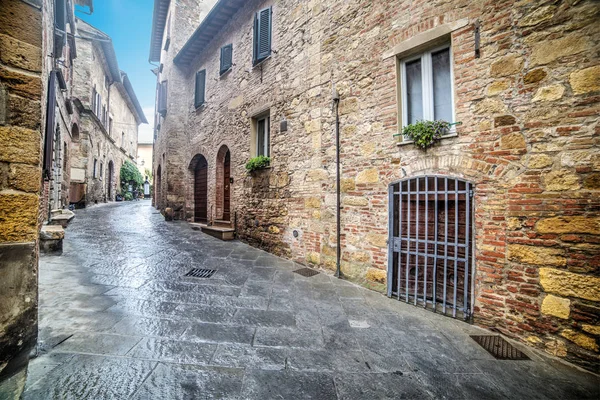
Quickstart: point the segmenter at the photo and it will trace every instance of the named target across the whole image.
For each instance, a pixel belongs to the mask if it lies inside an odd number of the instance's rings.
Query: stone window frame
[[[453,109],[453,117],[456,119],[455,109],[456,111],[456,88],[454,80],[454,63],[452,51],[453,47],[452,38],[452,33],[457,30],[466,27],[469,22],[468,18],[464,18],[459,20],[437,26],[400,43],[384,53],[382,58],[386,59],[394,57],[395,61],[396,84],[397,110],[398,119],[397,123],[398,129],[398,134],[402,135],[402,130],[404,125],[403,113],[402,86],[401,61],[428,51],[449,43],[450,50],[452,81]],[[444,135],[444,138],[450,138],[458,135],[454,127],[448,135]],[[412,144],[412,141],[403,140],[398,141],[398,146]]]
[[[272,129],[271,128],[271,118],[270,107],[269,109],[263,110],[256,113],[251,117],[251,136],[250,151],[251,157],[256,157],[260,155],[258,151],[258,122],[262,120],[267,120],[265,126],[267,129],[267,134],[268,142],[265,147],[268,153],[266,156],[271,158],[271,147],[272,143],[271,136]]]

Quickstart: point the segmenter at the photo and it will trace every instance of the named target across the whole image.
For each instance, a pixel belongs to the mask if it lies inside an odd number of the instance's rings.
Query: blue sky
[[[153,0],[95,0],[94,5],[94,11],[92,15],[86,15],[88,9],[76,6],[76,16],[94,26],[109,35],[113,41],[120,69],[127,73],[131,81],[136,94],[150,124],[141,125],[139,132],[139,142],[152,142],[152,129],[154,105],[155,77],[151,71],[153,67],[148,61],[149,54],[153,7]]]

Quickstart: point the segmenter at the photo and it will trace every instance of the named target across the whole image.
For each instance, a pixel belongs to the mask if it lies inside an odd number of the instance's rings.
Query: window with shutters
[[[251,154],[254,156],[263,156],[270,157],[270,116],[268,112],[252,119],[252,136]]]
[[[91,107],[95,114],[96,110],[96,100],[97,98],[96,85],[93,86],[91,102]]]
[[[220,75],[222,75],[229,71],[232,67],[232,44],[227,44],[229,45],[224,46],[221,48],[220,63]]]
[[[93,166],[93,177],[94,179],[97,178],[97,159],[94,159]]]
[[[256,65],[268,58],[271,54],[271,43],[272,7],[264,9],[255,14],[254,27],[253,61],[253,65]]]
[[[54,36],[55,40],[54,45],[55,58],[61,58],[62,56],[63,49],[66,43],[67,39],[66,25],[67,21],[67,5],[66,0],[54,0]]]
[[[195,86],[195,96],[194,103],[196,109],[205,103],[206,76],[206,70],[201,70],[196,73]]]
[[[158,112],[164,117],[167,111],[167,97],[168,85],[168,81],[165,80],[159,84],[159,88],[158,89],[159,93],[158,100]]]
[[[103,164],[104,163],[100,162],[99,175],[99,179],[102,180],[103,176]]]
[[[170,14],[167,21],[166,34],[166,38],[165,43],[163,48],[166,52],[169,49],[171,38],[170,39],[171,27],[171,16]]]
[[[400,83],[402,127],[416,122],[420,120],[442,120],[451,123],[455,123],[454,112],[453,80],[452,65],[452,55],[450,45],[444,45],[406,59],[400,60]],[[455,135],[455,129],[451,128],[449,135]]]

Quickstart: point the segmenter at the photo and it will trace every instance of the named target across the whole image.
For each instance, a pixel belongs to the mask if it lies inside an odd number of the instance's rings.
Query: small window
[[[105,75],[104,78],[104,85],[107,90],[109,86],[109,80],[108,76]]]
[[[227,44],[229,45],[224,46],[221,48],[220,63],[220,75],[222,75],[227,72],[232,68],[232,44]]]
[[[196,73],[195,86],[195,99],[194,103],[196,108],[200,107],[205,101],[205,97],[206,75],[206,70],[201,70]]]
[[[125,134],[126,133],[122,132],[121,143],[121,147],[124,148],[125,140]]]
[[[113,121],[112,117],[110,117],[108,118],[109,122],[108,127],[109,132],[109,136],[112,137]]]
[[[270,117],[268,116],[257,118],[256,123],[256,155],[270,157]]]
[[[93,86],[91,102],[91,107],[95,114],[96,110],[96,106],[97,94],[96,87],[95,85]]]
[[[93,177],[94,179],[97,178],[97,159],[94,159],[93,166]]]
[[[164,117],[167,111],[167,97],[168,85],[168,81],[164,81],[159,84],[158,91],[158,112]]]
[[[450,46],[447,45],[401,61],[400,65],[401,71],[401,81],[402,127],[422,120],[443,120],[454,124],[453,83],[452,79],[451,52]]]
[[[254,27],[253,59],[253,65],[256,65],[266,59],[271,55],[271,35],[272,13],[272,7],[264,9],[255,14]]]
[[[103,164],[101,161],[99,170],[100,180],[102,180],[103,176]]]
[[[54,32],[55,40],[55,54],[57,58],[63,57],[62,56],[63,49],[66,44],[67,38],[66,26],[67,22],[67,7],[66,0],[54,0],[54,24],[55,28]]]

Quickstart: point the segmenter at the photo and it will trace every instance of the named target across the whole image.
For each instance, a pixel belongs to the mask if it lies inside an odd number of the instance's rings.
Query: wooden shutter
[[[260,11],[255,15],[254,36],[254,64],[255,64],[269,57],[271,53],[271,36],[272,14],[272,8],[270,7]]]
[[[167,81],[164,81],[160,84],[159,89],[158,110],[160,114],[164,115],[167,111],[167,91],[168,87],[167,85]]]
[[[54,0],[54,19],[55,29],[54,33],[55,41],[54,45],[55,57],[57,58],[61,57],[63,48],[66,43],[67,38],[66,29],[67,16],[66,9],[66,0]]]
[[[221,75],[228,71],[232,66],[232,44],[228,44],[230,45],[223,46],[221,49],[220,75]]]
[[[195,106],[196,108],[204,104],[205,100],[205,96],[206,74],[206,70],[201,70],[196,73],[195,92]]]
[[[51,70],[49,78],[48,95],[47,101],[46,118],[45,140],[44,149],[44,176],[49,179],[51,175],[52,165],[53,147],[55,127],[56,90],[56,72]]]

